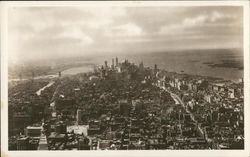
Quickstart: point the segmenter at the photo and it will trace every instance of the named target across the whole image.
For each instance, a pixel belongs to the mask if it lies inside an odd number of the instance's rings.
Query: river
[[[76,67],[70,68],[61,72],[62,76],[69,75],[75,75],[76,74],[89,72],[93,71],[93,67],[91,66],[79,66],[81,67]]]

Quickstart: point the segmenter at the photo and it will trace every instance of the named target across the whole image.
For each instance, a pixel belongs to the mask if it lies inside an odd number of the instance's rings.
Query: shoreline
[[[96,67],[99,65],[87,65],[85,66],[73,66],[69,68],[67,68],[62,71],[61,70],[62,76],[70,76],[87,73],[92,72],[94,71],[94,67]],[[205,75],[197,75],[185,73],[185,71],[181,72],[171,71],[169,71],[165,69],[160,69],[161,72],[163,72],[176,75],[191,77],[193,77],[197,78],[197,77],[214,80],[230,81],[236,83],[240,82],[239,80],[241,79],[245,76],[242,76],[242,78],[228,79],[221,77],[216,77]],[[36,80],[43,79],[51,79],[58,78],[58,72],[54,72],[52,73],[48,72],[51,74],[45,75],[41,75],[33,78]],[[21,79],[21,80],[17,78],[12,78],[14,79],[8,79],[9,84],[11,82],[27,81],[33,79],[31,78],[25,78]],[[76,72],[69,72],[71,71],[69,70],[75,69],[79,69],[82,68],[88,68],[88,70]],[[147,66],[144,68],[148,68],[150,69],[152,68]],[[66,73],[63,72],[68,71],[70,71]]]

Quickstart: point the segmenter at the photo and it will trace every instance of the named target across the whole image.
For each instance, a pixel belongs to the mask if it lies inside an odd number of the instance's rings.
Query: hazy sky
[[[115,53],[116,56],[120,53],[128,53],[151,52],[184,49],[211,48],[242,48],[242,28],[243,23],[242,18],[243,11],[242,7],[237,7],[223,6],[217,7],[213,6],[209,7],[105,7],[96,8],[76,7],[47,7],[13,8],[9,10],[8,28],[9,35],[8,39],[10,60],[24,60],[37,58],[42,59],[57,57],[62,57],[84,55],[95,55],[101,53]]]

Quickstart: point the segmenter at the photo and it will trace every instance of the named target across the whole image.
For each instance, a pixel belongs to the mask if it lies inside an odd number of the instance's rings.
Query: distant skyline
[[[114,7],[102,6],[100,7],[31,7],[13,8],[9,9],[8,22],[8,52],[10,62],[20,62],[28,60],[47,59],[58,57],[95,56],[104,53],[118,55],[121,53],[136,53],[162,51],[167,51],[185,49],[236,48],[243,48],[243,8],[239,6],[202,6],[197,7],[187,6],[180,7],[172,6],[164,6],[160,7],[156,6],[140,7]]]

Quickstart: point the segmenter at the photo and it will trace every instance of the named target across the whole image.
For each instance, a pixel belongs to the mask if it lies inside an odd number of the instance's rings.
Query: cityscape
[[[94,68],[91,72],[68,76],[63,76],[60,71],[55,78],[33,79],[22,81],[14,86],[9,88],[9,150],[152,150],[163,150],[168,149],[172,150],[189,149],[244,149],[244,108],[243,79],[238,83],[222,79],[200,76],[196,76],[165,71],[158,68],[156,63],[154,67],[145,67],[142,61],[138,66],[126,59],[121,62],[116,56],[111,62],[105,61],[103,65]]]
[[[84,152],[88,154],[106,152],[118,153],[124,150],[129,153],[134,151],[136,155],[145,152],[142,156],[148,156],[147,152],[159,153],[163,150],[178,155],[186,155],[177,150],[198,150],[194,155],[218,155],[225,152],[225,156],[232,156],[237,153],[242,156],[248,153],[248,132],[247,113],[249,73],[248,75],[249,56],[247,46],[247,24],[248,2],[227,3],[219,2],[212,5],[201,2],[175,2],[182,5],[165,2],[132,2],[112,3],[98,2],[98,6],[89,2],[69,5],[57,3],[24,5],[19,6],[10,4],[3,7],[6,14],[3,19],[6,24],[3,28],[6,41],[3,46],[4,53],[1,66],[3,70],[1,82],[2,112],[2,149],[10,156],[14,156],[37,152],[40,156],[44,153],[55,153],[64,156],[74,151],[76,156]],[[142,151],[144,150],[157,150],[159,151]]]

